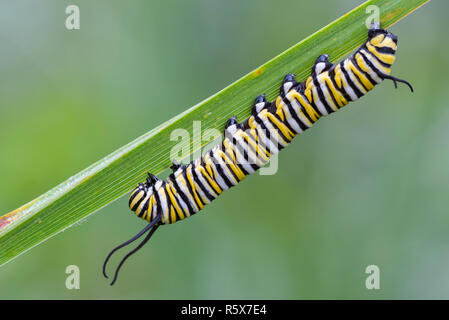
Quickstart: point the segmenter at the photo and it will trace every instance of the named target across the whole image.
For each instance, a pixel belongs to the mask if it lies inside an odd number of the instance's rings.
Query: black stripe
[[[200,198],[200,202],[202,203],[198,203],[198,202],[196,199],[195,194],[193,191],[192,185],[191,185],[189,180],[187,177],[187,168],[193,164],[191,163],[187,166],[186,167],[184,171],[183,169],[183,176],[186,182],[186,183],[188,190],[192,197],[193,202],[197,205],[199,211],[200,209],[201,211],[201,205],[203,205]]]
[[[145,202],[145,204],[143,206],[141,211],[138,216],[139,218],[143,217],[144,214],[147,209],[148,211],[149,203],[149,197]]]
[[[155,198],[155,202],[157,207],[157,211],[156,216],[162,216],[162,208],[161,203],[158,192],[156,190],[154,185],[153,188],[153,194]]]
[[[344,87],[343,82],[342,84],[342,88],[339,88],[336,82],[335,77],[336,76],[335,72],[335,68],[332,68],[329,72],[329,76],[333,84],[336,89],[337,90],[341,93],[347,102],[349,102],[352,100],[348,94],[347,93]]]
[[[258,123],[260,128],[264,131],[266,137],[269,139],[271,138],[271,135],[270,130],[268,130],[262,120],[257,114],[254,118],[257,123]]]
[[[248,143],[243,136],[242,138],[242,142],[246,144],[253,152],[251,153],[255,154],[257,160],[261,161],[259,162],[264,162],[264,160],[259,157],[259,153],[256,150],[249,142],[250,141],[248,139]],[[263,145],[259,135],[258,138],[259,142],[253,140],[252,135],[250,135],[245,132],[246,136],[250,139],[255,142],[258,147],[259,145],[265,149],[270,153],[269,148]],[[266,134],[267,133],[270,131],[262,124],[265,129]],[[241,146],[241,145],[237,140],[236,142],[237,144]],[[261,167],[256,164],[257,168],[259,168]],[[260,120],[257,115],[256,119],[258,119]],[[248,156],[248,162],[249,160],[249,154]],[[264,154],[267,156],[268,156],[266,153]],[[243,149],[247,150],[246,148]]]
[[[382,47],[378,47],[374,45],[373,46],[378,53],[385,54],[393,55],[394,56],[396,51],[395,50],[391,48],[386,46]]]
[[[383,66],[390,69],[391,65],[384,62],[380,60],[377,56],[370,52],[366,45],[365,44],[364,48],[371,56],[375,58],[376,62],[377,61]]]
[[[229,180],[225,174],[222,167],[221,168],[221,164],[217,163],[215,163],[215,160],[213,155],[213,151],[211,150],[209,153],[210,156],[214,163],[214,167],[215,167],[218,173],[224,181],[228,188],[232,187],[233,185]]]
[[[304,131],[308,128],[306,124],[304,124],[298,116],[294,108],[291,104],[289,100],[285,98],[283,101],[287,106],[291,115],[301,129]],[[306,113],[304,108],[299,101],[295,99],[303,112],[310,120],[313,124],[313,122]]]
[[[248,141],[250,140],[254,142],[258,148],[259,147],[265,149],[265,152],[263,152],[266,157],[270,157],[269,156],[268,152],[269,153],[268,149],[264,147],[262,143],[261,144],[260,139],[256,134],[256,138],[249,132],[250,133],[246,132],[245,133],[248,138]],[[244,142],[249,144],[249,142],[247,142],[243,138]],[[255,151],[255,149],[251,146],[249,147],[253,148],[251,149]],[[256,153],[257,157],[259,158],[258,153]],[[257,134],[257,129],[256,132]],[[262,153],[261,151],[260,153]]]
[[[138,187],[134,189],[131,193],[131,195],[129,201],[129,207],[131,207],[131,204],[134,199],[140,191],[140,187],[139,189]]]
[[[312,124],[315,123],[316,120],[313,120],[312,118],[307,111],[305,106],[303,106],[299,100],[295,98],[294,99],[296,102],[300,107],[300,109],[306,117]],[[309,100],[305,97],[305,96],[298,92],[298,94],[302,95],[303,99],[307,101]],[[310,127],[304,126],[306,127],[302,130],[306,130]],[[316,110],[313,107],[311,108],[314,110]]]
[[[278,117],[277,111],[275,115],[278,119],[280,121],[293,133],[296,133],[296,130],[293,129],[289,123],[287,119],[287,117],[283,108],[280,109],[280,110],[282,113],[284,119],[283,121],[279,115]]]
[[[230,148],[226,148],[223,143],[222,146],[223,150],[227,150],[225,152],[231,160],[233,155],[235,157],[235,161],[234,163],[242,172],[245,176],[249,174],[239,162],[238,164],[238,160],[239,160],[236,153],[234,149]],[[231,154],[229,154],[228,150],[231,150],[229,151],[233,153]],[[232,144],[230,140],[229,143],[230,144]],[[246,129],[250,129],[249,127]],[[234,144],[233,146],[235,147]]]
[[[140,201],[136,201],[138,202],[131,208],[132,211],[136,211],[141,202],[143,201],[147,194],[148,193],[144,191],[144,192],[143,196],[138,200]],[[139,192],[140,194],[140,191],[143,191],[143,190],[140,190]]]
[[[202,159],[201,163],[201,167],[202,166],[205,173],[206,174],[200,173],[203,178],[213,191],[213,192],[217,194],[217,196],[219,195],[218,192],[217,192],[209,181],[209,180],[205,175],[205,174],[209,175],[209,174],[206,168],[206,165]],[[213,170],[212,169],[212,174],[211,179],[215,181]],[[211,196],[213,197],[212,201],[213,200],[217,198],[211,194]],[[220,189],[221,191],[221,188]]]
[[[353,56],[351,57],[353,64],[357,70],[363,74],[374,87],[377,84],[371,77],[368,73],[362,70],[362,69],[355,58],[355,56]],[[371,89],[367,89],[368,92]]]
[[[309,90],[310,94],[310,101],[305,95],[305,93],[303,96],[309,103],[312,107],[319,115],[320,118],[323,115],[314,102],[313,90],[313,86],[312,89]],[[308,80],[307,78],[306,83]]]
[[[178,184],[178,181],[175,179],[172,180],[175,189],[177,193],[178,193],[185,204],[186,204],[190,215],[194,213],[194,210],[190,203],[190,202],[186,194],[183,192],[182,191]]]
[[[333,93],[328,84],[327,81],[324,81],[324,83],[329,94],[330,95],[333,102],[337,109],[339,109],[340,108],[338,102],[337,104],[336,98]]]
[[[360,51],[361,52],[359,52],[364,60],[371,69],[376,73],[379,78],[383,79],[383,72],[376,67],[368,58],[364,53]],[[364,52],[366,52],[372,56],[373,56],[372,54],[366,51]]]
[[[345,60],[340,63],[340,69],[341,69],[346,80],[348,84],[353,90],[357,97],[359,98],[363,96],[363,93],[358,89],[349,76],[349,75],[344,66],[344,64]]]
[[[356,73],[351,70],[347,70],[348,74],[350,71],[352,75],[353,75],[364,90],[368,92],[369,90],[363,83],[363,82],[360,77],[360,76],[356,74]],[[352,58],[354,57],[350,57],[348,58],[349,62],[353,62]],[[357,69],[359,69],[355,66],[353,66]],[[353,65],[355,64],[354,62]]]
[[[244,148],[237,142],[236,138],[233,138],[233,143],[236,149],[241,153],[243,153],[243,161],[246,161],[247,164],[251,166],[253,170],[258,170],[259,168],[260,167],[256,164],[250,164],[249,161],[249,156],[245,148]],[[259,138],[260,140],[260,137]]]
[[[159,190],[161,190],[161,193],[164,193],[165,197],[166,204],[167,208],[167,211],[169,223],[173,223],[176,222],[171,219],[170,208],[172,205],[171,200],[166,190],[166,185],[165,181],[164,181]],[[161,207],[161,212],[162,210],[162,206]],[[160,203],[162,204],[162,202]]]
[[[175,202],[182,212],[183,210],[183,209],[176,196],[170,188],[170,184],[168,183],[166,183],[166,188],[165,188],[168,199],[170,199],[171,206],[172,206],[175,213],[176,219],[176,220],[172,222],[175,222],[179,220],[182,220],[175,205],[174,206]],[[169,190],[172,195],[174,199],[174,201],[172,201],[169,197]],[[169,214],[171,217],[171,213],[170,215],[171,208],[169,208]]]
[[[260,129],[263,130],[267,138],[268,139],[273,143],[275,142],[271,140],[271,135],[272,135],[271,131],[267,128],[263,122],[263,121],[258,114],[255,118],[257,123],[260,125]],[[279,151],[283,149],[284,148],[278,141],[277,143],[277,148]]]
[[[237,175],[232,169],[230,165],[230,163],[232,163],[232,160],[231,161],[231,162],[230,162],[223,160],[226,164],[228,169],[231,173],[231,174],[234,178],[237,183],[239,183],[241,181],[238,177]],[[225,157],[225,159],[232,159],[227,156],[226,157],[226,153],[222,151],[224,153]]]
[[[259,145],[263,148],[270,154],[271,154],[272,150],[271,150],[269,145],[265,144],[263,140],[262,142],[262,137],[259,133],[258,129],[262,130],[262,129],[258,121],[256,119],[257,124],[254,130],[255,131],[255,135],[257,138],[257,145]],[[264,129],[266,138],[270,137],[270,133],[266,128],[265,131]],[[253,136],[251,135],[250,135],[251,137]],[[258,120],[260,120],[259,118]],[[253,138],[252,140],[254,140]],[[262,124],[263,126],[263,123]]]
[[[288,145],[289,141],[285,135],[284,135],[279,127],[267,116],[267,119],[268,121],[278,133],[284,141],[285,141]],[[273,114],[276,118],[277,118],[275,114]],[[283,122],[281,121],[280,121],[281,123]]]
[[[194,167],[192,167],[192,174],[193,178],[197,185],[199,185],[200,189],[202,190],[206,197],[209,201],[212,201],[216,198],[212,196],[203,184],[198,177],[198,175],[196,172]]]
[[[318,96],[321,102],[324,106],[326,110],[328,113],[329,114],[334,112],[330,106],[328,104],[323,92],[322,93],[321,87],[316,77],[313,78],[313,83],[317,91]],[[317,108],[318,110],[318,107]]]

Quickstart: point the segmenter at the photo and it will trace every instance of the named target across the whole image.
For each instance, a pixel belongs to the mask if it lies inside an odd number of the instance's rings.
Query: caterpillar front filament
[[[124,257],[117,268],[111,285],[115,283],[119,271],[125,260],[144,245],[160,225],[173,223],[191,216],[201,210],[223,192],[239,183],[248,175],[256,171],[267,163],[272,155],[277,153],[291,142],[295,136],[313,126],[321,117],[337,111],[350,102],[357,100],[385,79],[391,79],[397,88],[397,82],[406,83],[413,92],[412,86],[408,82],[389,75],[394,62],[397,48],[397,37],[389,32],[373,25],[368,33],[368,39],[354,54],[335,65],[329,62],[329,56],[324,54],[317,58],[310,75],[305,82],[296,82],[294,73],[286,75],[280,89],[280,95],[272,102],[267,102],[264,95],[257,96],[250,117],[242,123],[238,123],[234,116],[227,121],[223,142],[212,148],[208,153],[186,165],[181,165],[174,161],[171,167],[173,171],[165,182],[150,174],[145,183],[140,183],[131,193],[129,200],[129,208],[139,217],[150,222],[139,234],[114,249],[107,257],[103,267],[103,274],[107,277],[105,270],[108,260],[115,251],[134,241],[149,232],[142,243]]]

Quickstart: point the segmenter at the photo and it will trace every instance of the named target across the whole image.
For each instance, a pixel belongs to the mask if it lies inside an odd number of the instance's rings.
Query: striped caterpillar
[[[130,194],[129,207],[139,217],[148,221],[148,225],[134,237],[115,248],[107,257],[103,266],[103,275],[107,277],[105,270],[108,260],[115,251],[129,244],[148,232],[143,241],[123,258],[117,268],[111,285],[115,283],[119,271],[126,259],[142,247],[151,237],[160,225],[173,223],[186,218],[196,213],[226,190],[232,187],[267,163],[270,157],[288,145],[296,135],[306,130],[322,117],[338,110],[350,102],[357,100],[385,79],[392,80],[397,89],[397,82],[406,83],[413,93],[413,87],[406,81],[390,75],[391,67],[394,62],[397,48],[397,36],[373,24],[368,33],[368,40],[358,48],[354,54],[335,65],[329,62],[329,56],[324,54],[317,58],[310,75],[305,82],[296,82],[294,73],[285,76],[280,89],[280,95],[272,102],[267,102],[264,95],[257,96],[250,117],[242,123],[238,123],[235,117],[231,117],[226,123],[223,142],[212,148],[208,153],[185,166],[174,161],[171,167],[173,171],[165,182],[150,173],[145,183],[140,183]]]

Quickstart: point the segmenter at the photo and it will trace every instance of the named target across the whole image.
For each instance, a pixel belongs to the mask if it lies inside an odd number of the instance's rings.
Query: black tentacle
[[[160,225],[158,224],[156,224],[150,231],[143,241],[134,249],[127,254],[125,256],[121,261],[116,269],[113,280],[110,285],[112,286],[116,282],[118,275],[119,271],[126,260],[132,255],[144,246],[149,240]]]
[[[109,260],[113,253],[122,248],[133,242],[139,238],[149,230],[157,225],[160,221],[162,216],[158,216],[144,228],[135,236],[121,244],[112,250],[108,255],[103,265],[103,274],[105,278],[109,278],[108,277],[106,273],[106,266]]]
[[[405,84],[410,88],[411,92],[414,92],[414,90],[412,86],[408,81],[401,79],[398,78],[393,76],[387,75],[383,75],[383,78],[386,79],[392,80],[396,88],[398,87],[397,82],[400,82]]]

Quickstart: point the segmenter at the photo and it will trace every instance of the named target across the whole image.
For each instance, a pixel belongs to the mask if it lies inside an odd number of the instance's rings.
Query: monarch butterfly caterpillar
[[[107,262],[114,252],[148,233],[142,242],[124,257],[117,268],[111,286],[115,283],[119,271],[126,259],[142,247],[162,224],[170,224],[188,217],[201,210],[223,192],[236,184],[268,162],[271,155],[275,154],[288,145],[296,135],[306,130],[322,117],[338,110],[350,102],[357,100],[385,79],[392,80],[397,89],[397,81],[407,84],[413,93],[413,88],[407,81],[399,79],[390,75],[391,67],[394,62],[397,48],[397,36],[373,24],[368,33],[368,40],[357,49],[354,54],[335,65],[329,62],[329,56],[324,54],[317,58],[310,75],[305,82],[296,82],[294,73],[285,76],[280,89],[280,95],[272,102],[267,102],[264,95],[257,96],[250,117],[242,123],[238,123],[235,117],[231,117],[226,123],[223,142],[212,148],[208,153],[186,165],[181,165],[174,161],[171,167],[173,171],[165,182],[150,173],[145,183],[140,183],[130,194],[129,207],[139,217],[148,221],[148,225],[134,237],[115,248],[107,257],[103,266],[103,275],[107,277],[105,270]]]

